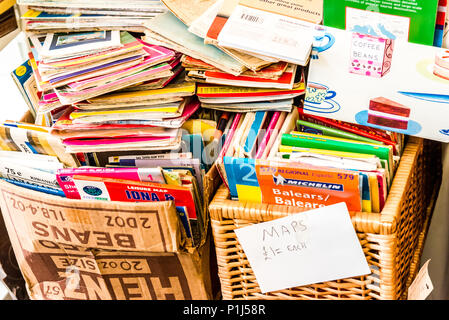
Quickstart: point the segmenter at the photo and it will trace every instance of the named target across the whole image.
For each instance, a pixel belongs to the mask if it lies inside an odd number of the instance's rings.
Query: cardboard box
[[[21,273],[17,262],[14,253],[3,219],[0,214],[0,288],[0,301],[5,296],[4,294],[7,290],[7,297],[16,298],[20,300],[27,299],[28,297],[25,287],[25,282]]]

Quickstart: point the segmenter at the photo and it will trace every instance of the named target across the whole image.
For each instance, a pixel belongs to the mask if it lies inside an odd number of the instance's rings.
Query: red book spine
[[[385,143],[394,147],[395,152],[397,152],[396,143],[389,138],[386,134],[382,136],[375,131],[368,128],[362,128],[354,124],[350,124],[345,122],[339,121],[332,119],[325,118],[313,115],[304,114],[301,110],[299,114],[300,119],[305,121],[309,121],[317,124],[342,130],[349,132],[368,138]]]

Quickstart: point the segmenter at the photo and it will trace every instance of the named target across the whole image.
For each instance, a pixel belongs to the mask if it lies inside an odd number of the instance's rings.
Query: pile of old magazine
[[[186,79],[181,60],[182,54],[176,50],[145,42],[142,25],[168,9],[159,1],[129,1],[124,9],[124,1],[110,1],[106,4],[98,1],[22,1],[21,23],[28,40],[29,59],[10,72],[29,107],[35,123],[6,121],[0,125],[1,148],[4,152],[0,168],[0,175],[8,182],[52,195],[84,200],[138,202],[155,201],[174,201],[187,242],[197,246],[203,241],[208,221],[205,212],[203,196],[204,190],[204,176],[213,161],[215,148],[209,151],[210,157],[202,157],[206,146],[214,140],[213,146],[221,145],[222,135],[227,117],[218,111],[201,109],[196,94],[196,83]]]
[[[322,1],[299,1],[304,8],[290,17],[282,7],[255,0],[203,0],[129,1],[107,1],[35,1],[21,1],[25,9],[21,16],[21,23],[28,39],[29,59],[11,73],[34,117],[34,124],[8,120],[0,125],[2,157],[18,160],[2,162],[1,175],[12,183],[72,199],[136,202],[174,200],[187,239],[195,244],[200,243],[208,222],[204,199],[204,176],[212,165],[216,166],[233,199],[312,208],[343,201],[354,211],[381,212],[403,149],[404,138],[402,134],[306,114],[302,109],[306,86],[307,70],[323,9]],[[331,90],[316,86],[316,99],[326,100],[332,108]],[[326,189],[345,175],[344,192]],[[329,178],[325,181],[303,181],[295,173]],[[36,155],[27,162],[20,152]],[[378,101],[379,109],[386,103]]]
[[[6,36],[12,32],[17,29],[17,22],[15,16],[14,9],[14,5],[15,1],[13,0],[2,0],[4,1],[0,1],[0,41],[2,41]]]

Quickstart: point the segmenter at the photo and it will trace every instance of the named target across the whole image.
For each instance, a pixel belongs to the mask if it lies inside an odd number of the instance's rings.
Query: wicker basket
[[[352,212],[352,221],[360,241],[372,273],[366,276],[350,278],[293,288],[262,294],[250,265],[241,247],[233,230],[248,225],[278,218],[301,211],[301,209],[294,207],[232,201],[228,190],[223,184],[216,194],[210,206],[211,221],[217,256],[222,295],[224,300],[237,299],[334,299],[338,300],[355,299],[378,299],[393,300],[406,298],[407,289],[419,269],[419,262],[426,233],[441,179],[441,148],[439,144],[412,137],[408,141],[394,179],[385,207],[381,213]]]

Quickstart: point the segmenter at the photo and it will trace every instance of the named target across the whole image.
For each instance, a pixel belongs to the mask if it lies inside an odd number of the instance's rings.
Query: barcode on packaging
[[[245,13],[242,13],[241,16],[241,20],[245,20],[250,22],[262,24],[264,20],[261,17],[253,15],[249,15]]]

